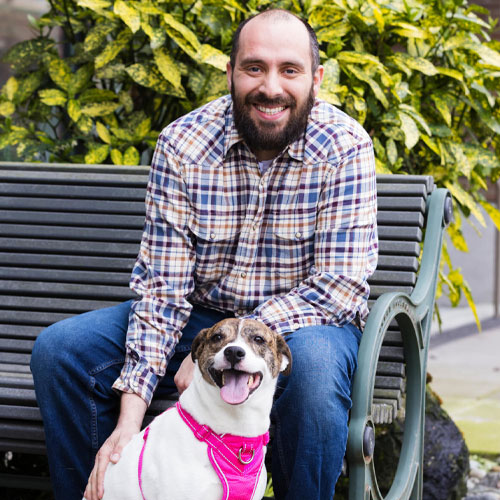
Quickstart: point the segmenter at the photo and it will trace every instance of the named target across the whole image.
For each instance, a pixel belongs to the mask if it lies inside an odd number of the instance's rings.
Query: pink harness
[[[206,425],[201,425],[181,407],[180,403],[176,403],[175,407],[183,420],[198,440],[208,444],[207,450],[209,459],[223,486],[223,493],[222,500],[251,500],[255,492],[264,462],[264,447],[269,443],[269,433],[267,432],[263,435],[251,438],[231,435],[232,434],[217,434]],[[143,500],[146,500],[143,492],[142,479],[143,458],[150,428],[147,427],[143,436],[144,442],[139,458],[138,469],[139,485]]]

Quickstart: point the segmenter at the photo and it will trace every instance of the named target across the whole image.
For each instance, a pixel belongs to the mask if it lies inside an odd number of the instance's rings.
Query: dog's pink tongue
[[[249,374],[243,372],[227,371],[225,374],[224,379],[225,383],[220,392],[222,399],[229,404],[241,404],[248,398],[249,394],[248,382]]]

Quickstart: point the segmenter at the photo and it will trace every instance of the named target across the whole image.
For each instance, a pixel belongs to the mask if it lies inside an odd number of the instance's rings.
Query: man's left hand
[[[195,366],[193,361],[190,355],[188,355],[181,364],[181,365],[174,378],[174,381],[180,394],[188,387],[192,380]]]

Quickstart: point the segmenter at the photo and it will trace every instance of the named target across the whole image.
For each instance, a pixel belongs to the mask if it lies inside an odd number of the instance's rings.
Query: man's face
[[[313,76],[309,36],[304,26],[293,17],[288,20],[258,17],[247,24],[242,30],[234,69],[228,63],[228,83],[233,98],[234,120],[237,128],[259,161],[273,158],[289,144],[298,138],[304,132],[309,114],[323,76],[323,67],[318,67]]]

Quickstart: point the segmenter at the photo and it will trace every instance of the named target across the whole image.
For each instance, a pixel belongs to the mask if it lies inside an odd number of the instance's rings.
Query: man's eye
[[[248,68],[248,71],[252,73],[256,73],[260,71],[260,68],[258,67],[252,67]]]
[[[298,72],[295,69],[291,68],[287,68],[285,71],[286,74],[289,75],[294,75]]]

